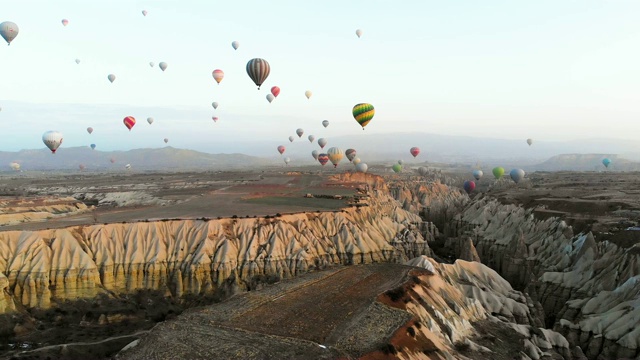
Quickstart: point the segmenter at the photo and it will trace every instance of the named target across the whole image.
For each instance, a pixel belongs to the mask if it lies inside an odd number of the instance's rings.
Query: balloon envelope
[[[109,74],[108,76],[108,80],[112,83],[114,82],[116,78],[114,74]]]
[[[362,31],[361,29],[357,29],[356,32],[355,32],[359,39],[361,37],[363,32]]]
[[[217,122],[219,118],[215,116],[213,116],[212,119],[214,122]]]
[[[398,163],[397,163],[392,166],[393,171],[397,173],[401,171],[402,171],[402,165]]]
[[[611,160],[608,158],[606,158],[602,160],[603,165],[604,165],[607,169],[610,164],[611,164]]]
[[[333,148],[328,149],[327,154],[334,167],[337,167],[338,163],[342,160],[344,156],[344,152],[339,148],[335,147],[331,147]]]
[[[280,88],[277,86],[273,86],[270,91],[271,91],[271,95],[272,93],[274,97],[277,97],[278,96],[280,92]]]
[[[353,160],[356,156],[356,150],[350,148],[345,151],[345,154],[347,158],[351,163]]]
[[[359,157],[355,157],[352,162],[355,165],[359,165],[357,164],[361,163],[361,159]]]
[[[235,51],[236,50],[239,48],[239,41],[233,41],[232,44],[231,44]]]
[[[289,136],[289,138],[288,138],[290,142],[292,142],[296,139],[295,138],[294,136]]]
[[[531,146],[533,141],[533,140],[529,138],[529,139],[526,140],[528,145]]]
[[[96,144],[90,144],[91,149],[95,150],[94,149],[96,148]]]
[[[417,147],[412,147],[410,150],[411,155],[415,158],[416,157],[417,157],[420,152],[420,149]]]
[[[76,64],[78,64],[82,61],[80,59],[75,59]]]
[[[155,121],[154,120],[152,117],[148,117],[147,120],[148,123],[151,124]]]
[[[468,180],[464,182],[463,187],[465,191],[469,194],[470,193],[474,190],[476,185],[474,181],[473,181]]]
[[[281,145],[277,147],[277,151],[281,154],[283,154],[284,153],[286,148],[284,147],[286,146]]]
[[[290,164],[288,163],[292,160],[288,157],[285,157],[284,160],[285,164]]]
[[[10,44],[17,36],[19,32],[19,30],[18,26],[14,23],[9,21],[5,21],[5,22],[0,23],[0,36],[2,36],[7,43]]]
[[[364,129],[372,119],[375,114],[375,110],[372,104],[365,103],[361,103],[355,105],[352,110],[353,117],[360,125]]]
[[[269,102],[270,104],[275,98],[276,97],[272,94],[268,94],[267,93],[266,98]]]
[[[168,138],[164,138],[164,142],[167,143],[168,143],[169,139]]]
[[[305,92],[305,96],[308,98],[306,99],[310,99],[311,95],[312,97],[312,92],[308,90],[306,91]]]
[[[128,116],[123,119],[123,121],[124,125],[130,130],[132,129],[136,122],[135,118],[131,116]]]
[[[17,171],[20,170],[21,166],[20,164],[16,162],[12,162],[11,164],[10,162],[10,166],[13,170]]]
[[[318,159],[317,159],[323,167],[329,160],[329,158],[327,154],[326,153],[322,153],[318,155]]]
[[[505,169],[501,167],[496,167],[494,168],[493,168],[492,172],[495,178],[498,179],[502,178],[505,172]]]
[[[313,150],[312,152],[312,156],[316,161],[318,158],[319,152],[317,150]]]
[[[298,128],[296,131],[296,134],[301,138],[304,133],[304,130],[302,128]]]
[[[217,109],[218,105],[218,102],[212,102],[212,107],[215,109]]]
[[[322,123],[323,127],[327,128],[329,125],[329,121],[327,120],[323,120]]]
[[[255,58],[248,61],[246,67],[246,71],[249,76],[258,87],[260,90],[260,87],[268,77],[270,72],[270,67],[269,63],[265,60],[260,58]]]
[[[150,67],[154,67],[155,63],[154,65],[154,62],[149,62]]]
[[[309,142],[311,142],[311,143],[315,140],[315,136],[313,135],[309,135],[308,138]]]
[[[524,177],[525,176],[525,172],[521,169],[512,169],[510,173],[510,176],[512,179],[516,184],[520,182]]]
[[[90,135],[93,131],[93,128],[92,127],[88,127],[87,130],[87,131]]]
[[[474,170],[473,173],[473,175],[476,180],[480,180],[480,179],[483,175],[483,171],[481,170]]]
[[[363,163],[361,162],[356,165],[356,171],[363,173],[366,173],[368,169],[368,167],[366,163]]]
[[[62,21],[61,21],[63,25],[63,26],[67,26],[69,22],[70,21],[66,19],[62,19]]]
[[[321,138],[319,139],[318,140],[318,144],[322,149],[327,144],[327,140],[325,138]]]
[[[145,10],[142,11],[143,16],[145,16],[149,13]]]
[[[60,132],[54,131],[48,131],[43,134],[42,139],[45,145],[50,149],[52,153],[55,153],[56,151],[62,143],[63,141],[63,136]]]
[[[222,81],[224,77],[224,73],[222,70],[218,69],[217,69],[212,72],[212,75],[214,79],[219,85],[221,81]]]
[[[165,62],[160,62],[158,65],[161,70],[164,71],[167,69],[167,63]]]

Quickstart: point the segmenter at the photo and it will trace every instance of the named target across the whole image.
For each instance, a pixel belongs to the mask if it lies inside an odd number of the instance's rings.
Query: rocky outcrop
[[[33,198],[9,200],[0,201],[0,226],[17,224],[34,221],[42,221],[56,217],[79,213],[87,211],[88,207],[83,203],[71,197],[64,197],[60,198]]]

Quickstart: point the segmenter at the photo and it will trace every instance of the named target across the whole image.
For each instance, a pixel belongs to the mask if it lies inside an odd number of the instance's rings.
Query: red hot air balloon
[[[420,149],[417,147],[412,147],[410,150],[411,155],[415,158],[416,157],[417,157],[420,152]]]
[[[274,97],[277,97],[278,96],[280,92],[280,88],[277,86],[273,86],[271,89],[271,93],[272,93]]]
[[[468,180],[464,182],[463,187],[465,191],[469,194],[470,193],[474,190],[476,185],[474,181],[473,181]]]
[[[285,146],[281,145],[277,147],[278,152],[282,155],[285,151]]]
[[[135,118],[131,116],[128,116],[123,119],[123,121],[124,125],[130,130],[132,129],[136,122]]]
[[[213,116],[212,119],[214,122],[217,122],[219,118],[217,116]]]
[[[324,153],[318,155],[318,160],[323,167],[329,160],[329,158],[328,154]]]

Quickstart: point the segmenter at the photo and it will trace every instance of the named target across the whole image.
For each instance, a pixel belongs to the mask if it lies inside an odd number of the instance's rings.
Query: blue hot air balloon
[[[90,146],[94,151],[96,147],[96,144],[91,144]]]
[[[607,169],[610,164],[611,164],[611,160],[608,158],[604,158],[602,161],[603,164]]]

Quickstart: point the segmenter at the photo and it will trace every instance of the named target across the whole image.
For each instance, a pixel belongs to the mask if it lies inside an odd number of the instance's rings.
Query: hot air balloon
[[[329,121],[327,120],[323,120],[322,123],[323,127],[327,128],[329,125]]]
[[[404,162],[401,158],[397,163],[402,166],[404,163]]]
[[[356,32],[355,32],[359,39],[361,37],[362,33],[363,33],[361,29],[357,29]]]
[[[142,10],[143,17],[144,16],[145,16],[149,13],[145,10]]]
[[[312,92],[310,90],[306,90],[308,91],[305,91],[305,96],[308,98],[306,99],[310,99],[311,95],[312,97]]]
[[[475,189],[475,185],[476,186],[474,181],[473,181],[468,180],[464,182],[463,187],[465,191],[469,194]]]
[[[351,163],[353,160],[356,156],[356,150],[350,148],[345,151],[345,154],[347,158]]]
[[[397,163],[393,165],[392,168],[394,172],[399,173],[401,170],[402,172],[402,165]]]
[[[476,180],[480,180],[483,175],[483,171],[481,170],[474,170],[473,172],[473,176]]]
[[[285,157],[284,160],[285,164],[288,165],[290,161],[291,161],[289,157]]]
[[[64,19],[62,19],[62,25],[66,27],[68,25],[69,21],[70,20]]]
[[[282,155],[285,151],[286,147],[285,149],[285,146],[281,145],[277,147],[277,151]]]
[[[158,64],[160,69],[163,71],[165,71],[167,68],[167,63],[165,62],[161,62]]]
[[[254,58],[249,61],[246,66],[246,70],[249,76],[258,87],[259,90],[260,87],[267,78],[270,72],[270,67],[269,63],[265,60],[260,58]]]
[[[81,60],[79,59],[75,59],[76,64],[80,64]]]
[[[85,165],[83,164],[79,164],[79,168],[81,172],[82,171],[85,169]]]
[[[96,146],[96,144],[90,144],[91,149],[94,150],[95,150]]]
[[[214,122],[217,122],[219,118],[217,116],[213,116],[212,119]]]
[[[217,109],[218,105],[218,102],[212,102],[212,107],[215,109]]]
[[[150,117],[148,117],[147,120],[148,123],[151,124],[154,122],[154,118]]]
[[[21,166],[19,163],[15,162],[11,162],[10,165],[10,166],[13,170],[18,171],[20,170]]]
[[[149,62],[150,67],[154,67],[155,63],[154,65],[154,62]]]
[[[314,139],[315,141],[315,136],[313,135],[309,135],[308,138],[309,142],[312,143],[313,143]]]
[[[413,147],[410,149],[410,153],[414,158],[417,157],[420,152],[420,149],[417,147]]]
[[[63,135],[60,133],[56,131],[48,131],[43,134],[42,139],[45,145],[50,149],[52,153],[55,153],[59,146],[62,144],[63,140]]]
[[[505,172],[505,169],[501,167],[496,167],[492,169],[492,172],[495,178],[498,179],[502,178]]]
[[[365,103],[361,103],[354,106],[352,112],[353,116],[358,123],[362,126],[363,130],[367,124],[371,121],[375,114],[375,110],[372,104]]]
[[[362,173],[366,173],[368,169],[368,167],[366,163],[363,163],[361,162],[357,164],[355,168],[357,169],[355,170]]]
[[[110,158],[110,162],[113,163],[117,162],[116,161],[115,158]]]
[[[275,98],[275,96],[271,94],[267,94],[266,97],[266,98],[269,102],[270,104]]]
[[[294,136],[289,136],[289,138],[288,138],[290,142],[292,142],[296,139],[295,138]]]
[[[603,165],[607,168],[608,168],[608,167],[611,163],[612,161],[608,158],[606,158],[602,160]]]
[[[168,138],[164,138],[164,142],[167,143],[169,142],[169,139]]]
[[[322,149],[327,144],[327,140],[325,138],[321,138],[317,140],[318,144],[321,148]]]
[[[18,26],[14,23],[9,21],[5,21],[5,22],[0,23],[0,34],[8,44],[9,45],[17,36],[19,32],[19,30]]]
[[[525,172],[521,169],[512,169],[510,173],[510,176],[512,179],[516,184],[520,182],[524,177],[525,176]]]
[[[131,165],[130,164],[126,164],[125,167],[128,171],[131,167]]]
[[[342,160],[344,156],[344,152],[339,148],[335,147],[331,147],[327,152],[327,156],[328,155],[330,160],[334,166],[335,167],[337,167],[338,163]]]
[[[112,84],[115,81],[116,77],[114,74],[110,74],[108,75],[108,79]]]
[[[355,165],[359,165],[357,164],[361,163],[361,159],[359,157],[355,157],[352,162]]]
[[[317,159],[323,167],[329,160],[329,158],[327,154],[326,153],[322,153],[318,155],[318,159]]]
[[[231,44],[235,51],[236,50],[239,48],[239,42],[237,41],[233,41]]]
[[[91,134],[92,134],[93,130],[94,130],[92,127],[88,127],[87,130],[88,133]]]
[[[319,152],[317,150],[313,150],[312,153],[312,157],[316,160],[318,160]]]
[[[533,140],[530,138],[526,140],[527,143],[530,147],[532,144]]]
[[[300,139],[304,133],[304,130],[302,128],[298,128],[296,131],[296,133],[299,137]]]
[[[271,95],[272,93],[274,97],[277,97],[278,96],[280,92],[280,88],[277,86],[273,86],[270,91],[271,91]]]
[[[419,167],[418,169],[418,173],[423,176],[427,175],[428,173],[428,169],[425,167]]]
[[[218,69],[217,69],[212,72],[212,75],[214,79],[219,85],[221,81],[222,81],[224,77],[224,73],[222,70]]]
[[[124,125],[130,130],[132,129],[136,122],[135,118],[131,116],[128,116],[123,119],[123,121]]]

